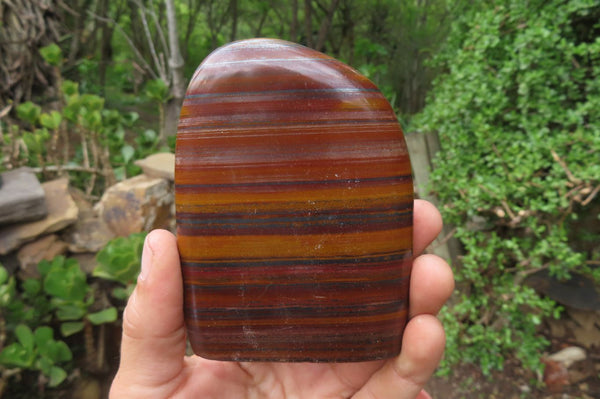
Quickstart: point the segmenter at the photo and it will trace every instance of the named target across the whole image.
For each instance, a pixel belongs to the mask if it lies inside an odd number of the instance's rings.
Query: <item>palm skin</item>
[[[409,320],[404,333],[401,354],[396,358],[379,361],[356,363],[299,363],[223,362],[207,360],[197,356],[185,357],[186,347],[181,273],[175,237],[167,231],[155,230],[147,236],[142,259],[142,270],[135,290],[128,303],[123,316],[123,335],[120,366],[112,385],[110,395],[111,399],[130,398],[158,399],[169,398],[200,398],[205,399],[284,398],[425,399],[430,397],[422,388],[432,374],[442,357],[445,341],[443,328],[435,316],[453,290],[454,282],[450,268],[443,260],[433,255],[420,255],[414,259],[410,285]],[[419,254],[439,234],[442,224],[440,215],[432,204],[416,199],[414,211],[414,254]]]

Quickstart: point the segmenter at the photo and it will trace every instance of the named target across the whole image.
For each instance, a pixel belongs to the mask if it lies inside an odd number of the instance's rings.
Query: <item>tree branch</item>
[[[112,18],[108,18],[102,17],[90,11],[86,11],[89,15],[98,20],[108,22],[114,25],[118,31],[122,34],[125,39],[134,53],[134,54],[143,68],[153,79],[157,79],[159,77],[149,64],[148,64],[131,39],[125,32],[122,27],[118,24]]]

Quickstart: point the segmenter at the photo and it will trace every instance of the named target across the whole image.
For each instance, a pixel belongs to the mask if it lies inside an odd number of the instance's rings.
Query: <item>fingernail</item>
[[[141,270],[139,275],[139,279],[143,281],[147,278],[151,270],[152,262],[152,258],[153,252],[150,244],[149,243],[150,237],[152,233],[149,233],[145,239],[144,244],[141,261]]]

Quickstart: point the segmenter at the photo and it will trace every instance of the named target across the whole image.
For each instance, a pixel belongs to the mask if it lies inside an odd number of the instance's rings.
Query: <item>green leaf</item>
[[[83,126],[87,129],[95,131],[100,128],[102,123],[102,119],[101,112],[96,110],[90,110],[83,108],[80,112],[82,118]]]
[[[169,98],[169,88],[167,84],[161,79],[156,79],[148,82],[145,87],[145,91],[146,95],[151,99],[160,103],[166,102]]]
[[[59,386],[67,377],[67,372],[63,369],[60,367],[56,366],[52,366],[50,369],[50,373],[47,377],[49,378],[48,385],[52,388]]]
[[[0,264],[0,285],[5,283],[8,279],[8,272],[5,267]]]
[[[89,314],[88,313],[88,318],[92,324],[96,325],[113,322],[117,320],[118,313],[116,307],[111,307],[101,311]]]
[[[93,276],[118,281],[125,285],[134,281],[139,272],[143,243],[147,233],[136,233],[126,237],[119,237],[110,241],[96,256],[98,265],[93,272]]]
[[[150,129],[146,129],[143,133],[144,139],[148,142],[153,142],[157,140],[158,136],[158,135],[155,130]]]
[[[50,261],[46,260],[43,260],[39,262],[37,267],[39,272],[42,277],[45,277],[48,273],[52,267],[52,263]]]
[[[130,145],[126,144],[128,145],[124,145],[121,149],[121,153],[123,157],[125,163],[129,163],[130,161],[133,157],[135,153],[135,149]]]
[[[48,376],[54,364],[51,359],[44,357],[38,357],[36,360],[34,368],[41,371],[44,375]]]
[[[53,340],[53,331],[50,327],[46,326],[41,326],[36,329],[34,334],[35,340],[36,345],[39,347],[43,347]]]
[[[14,343],[10,345],[5,347],[0,354],[0,364],[9,367],[31,368],[35,359],[35,355],[33,351],[29,350],[22,345],[18,343]]]
[[[50,370],[50,374],[46,376],[50,378],[49,379],[48,385],[51,387],[56,387],[59,385],[66,379],[67,375],[66,371],[62,368],[57,366],[52,366]]]
[[[61,324],[60,328],[62,336],[67,337],[77,333],[83,330],[84,326],[84,322],[65,322]]]
[[[69,80],[64,80],[61,86],[61,90],[64,95],[68,97],[79,93],[79,84],[73,81]]]
[[[89,111],[94,112],[98,112],[98,118],[102,118],[100,113],[104,108],[105,99],[99,96],[91,94],[83,94],[81,97],[82,106]]]
[[[69,259],[59,256],[53,260],[52,264],[44,279],[44,290],[47,294],[69,301],[83,301],[89,289],[86,279],[85,273],[81,270],[77,261],[73,259]]]
[[[61,65],[63,61],[62,51],[59,46],[54,43],[50,44],[50,45],[40,48],[39,51],[41,55],[47,63],[53,66],[57,67]]]
[[[53,332],[51,328],[44,326],[36,329],[35,334],[35,340],[40,355],[50,360],[54,363],[59,363],[69,361],[72,359],[72,353],[71,351],[65,342],[58,340],[58,341],[53,338]]]
[[[15,334],[18,340],[25,349],[29,351],[33,351],[34,345],[34,334],[28,326],[23,324],[19,324],[15,329]]]
[[[71,303],[61,304],[56,306],[56,315],[58,319],[62,321],[73,320],[78,320],[83,318],[86,314],[86,310],[83,303],[79,302],[80,303]]]
[[[28,122],[32,125],[35,125],[41,113],[41,107],[37,105],[30,101],[26,102],[21,104],[16,108],[18,118]]]
[[[132,293],[135,286],[134,284],[130,284],[126,286],[128,287],[115,287],[112,291],[111,293],[114,298],[121,300],[126,300]]]
[[[54,130],[58,129],[59,126],[62,121],[62,116],[59,112],[55,111],[51,111],[51,113],[44,113],[40,115],[40,121],[41,125],[49,129]]]
[[[27,296],[32,297],[36,296],[41,290],[41,283],[39,279],[29,278],[28,279],[24,281],[22,286],[24,291]]]
[[[136,112],[127,112],[122,115],[122,119],[125,125],[129,126],[133,126],[133,125],[139,118],[139,114]]]

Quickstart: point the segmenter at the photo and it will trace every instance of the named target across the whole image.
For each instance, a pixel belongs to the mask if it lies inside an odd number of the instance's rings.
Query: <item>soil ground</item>
[[[547,367],[543,375],[539,375],[523,370],[518,361],[508,359],[503,370],[494,372],[489,376],[484,376],[475,365],[463,365],[456,368],[451,377],[434,377],[427,386],[427,390],[434,399],[518,399],[522,398],[543,399],[600,399],[600,311],[584,311],[566,308],[560,320],[546,320],[542,332],[551,343],[548,353],[540,355]],[[548,360],[546,356],[571,346],[575,346],[585,350],[586,358],[567,367],[559,363]]]

